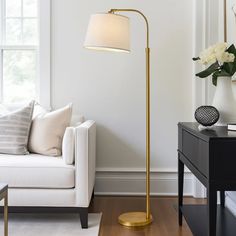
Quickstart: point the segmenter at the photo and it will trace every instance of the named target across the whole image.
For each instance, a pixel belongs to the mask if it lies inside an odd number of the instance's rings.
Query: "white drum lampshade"
[[[102,13],[100,14],[95,14],[91,16],[86,35],[84,46],[89,49],[91,49],[117,51],[130,52],[130,29],[129,18],[124,16],[110,13]]]

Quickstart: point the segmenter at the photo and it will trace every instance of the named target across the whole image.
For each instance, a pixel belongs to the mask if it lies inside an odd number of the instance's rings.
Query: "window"
[[[1,0],[0,33],[0,101],[6,103],[17,102],[21,102],[26,100],[35,99],[39,101],[43,100],[43,105],[50,106],[50,64],[50,0]]]

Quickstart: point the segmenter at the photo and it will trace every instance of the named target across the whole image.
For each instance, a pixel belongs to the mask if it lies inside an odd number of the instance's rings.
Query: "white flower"
[[[214,52],[214,49],[213,48],[209,48],[207,49],[200,54],[200,62],[205,65],[212,63],[210,64],[212,64],[216,62],[217,60],[216,56]]]
[[[218,43],[210,47],[203,51],[200,55],[200,63],[205,64],[203,65],[211,64],[215,63],[217,61],[222,64],[226,62],[226,63],[230,62],[234,62],[235,58],[234,54],[233,54],[226,52],[228,45],[227,43]]]
[[[228,53],[229,52],[224,52],[222,53],[218,53],[217,56],[217,60],[221,63],[225,63],[234,62],[235,57],[234,54]]]
[[[216,53],[221,52],[225,52],[228,46],[228,44],[226,43],[218,43],[214,45],[213,46],[214,50]]]

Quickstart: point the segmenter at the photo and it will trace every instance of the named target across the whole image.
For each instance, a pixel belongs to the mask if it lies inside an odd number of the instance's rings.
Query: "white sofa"
[[[94,121],[87,121],[75,127],[74,128],[74,164],[71,165],[67,165],[65,159],[68,157],[53,157],[34,154],[19,156],[0,154],[0,182],[7,183],[9,186],[9,211],[32,211],[45,209],[53,212],[53,210],[77,210],[80,214],[82,228],[88,228],[88,209],[93,192],[95,180],[95,170],[96,154],[95,150],[96,146],[96,125]]]

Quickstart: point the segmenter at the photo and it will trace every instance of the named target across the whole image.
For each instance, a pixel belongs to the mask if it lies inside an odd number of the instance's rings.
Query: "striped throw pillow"
[[[27,149],[28,140],[30,128],[32,120],[32,116],[34,107],[34,101],[32,101],[26,106],[13,112],[0,116],[0,153],[8,154],[23,155],[27,154],[29,153]]]

